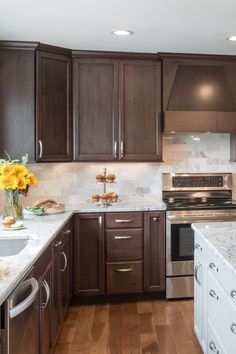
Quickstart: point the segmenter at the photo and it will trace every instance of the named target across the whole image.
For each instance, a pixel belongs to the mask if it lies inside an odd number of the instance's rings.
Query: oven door
[[[191,222],[187,222],[183,223],[179,222],[171,222],[167,217],[166,238],[166,275],[168,276],[193,275],[194,244],[194,232],[191,226]]]

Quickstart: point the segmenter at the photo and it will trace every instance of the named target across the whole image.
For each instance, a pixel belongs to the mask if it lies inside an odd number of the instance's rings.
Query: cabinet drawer
[[[143,262],[136,262],[128,263],[113,263],[107,264],[106,268],[107,272],[107,294],[135,293],[143,292]]]
[[[211,322],[209,320],[208,322],[207,328],[208,330],[208,337],[207,350],[207,354],[212,354],[216,353],[221,354],[229,354],[223,347],[220,341],[219,337],[216,333]]]
[[[126,212],[128,213],[107,213],[105,217],[106,227],[107,228],[126,228],[124,229],[131,228],[142,228],[143,226],[143,213],[141,212],[132,213]]]
[[[124,261],[141,260],[143,257],[143,231],[138,229],[134,230],[135,229],[126,230],[118,229],[116,230],[112,230],[106,231],[106,253],[107,261]]]

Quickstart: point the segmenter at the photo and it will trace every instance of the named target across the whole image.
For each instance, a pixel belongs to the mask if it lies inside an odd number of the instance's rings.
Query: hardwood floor
[[[193,329],[193,301],[189,300],[183,301],[174,301],[158,300],[160,301],[137,302],[120,304],[91,305],[75,307],[70,307],[69,312],[67,316],[54,354],[138,354],[142,353],[149,354],[202,354],[202,352],[196,338]]]

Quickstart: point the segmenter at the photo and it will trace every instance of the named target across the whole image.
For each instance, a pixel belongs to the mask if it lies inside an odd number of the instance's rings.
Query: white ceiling
[[[236,42],[228,42],[225,38],[236,33],[236,0],[122,0],[0,0],[0,39],[7,40],[32,40],[77,49],[109,50],[151,52],[163,51],[178,52],[209,53],[236,54]],[[109,33],[118,28],[134,30],[135,34],[130,37],[117,37]]]

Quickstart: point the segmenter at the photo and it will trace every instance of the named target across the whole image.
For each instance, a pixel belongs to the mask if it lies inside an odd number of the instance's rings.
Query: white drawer
[[[224,262],[220,256],[211,249],[208,248],[207,265],[207,267],[209,271],[214,277],[223,289],[225,290],[228,286],[229,273],[228,266],[226,266]]]
[[[236,307],[233,305],[232,305],[230,301],[227,301],[227,316],[226,320],[227,342],[226,346],[227,350],[227,354],[235,354],[236,352]]]
[[[207,271],[207,317],[209,322],[209,319],[212,325],[213,325],[217,335],[221,338],[222,345],[225,345],[226,335],[227,334],[226,327],[227,312],[226,308],[227,306],[227,302],[225,294],[213,276],[213,275],[209,268]]]
[[[221,343],[219,336],[217,335],[212,323],[208,320],[207,326],[208,332],[208,337],[207,350],[207,354],[229,354],[223,347],[223,346]]]

